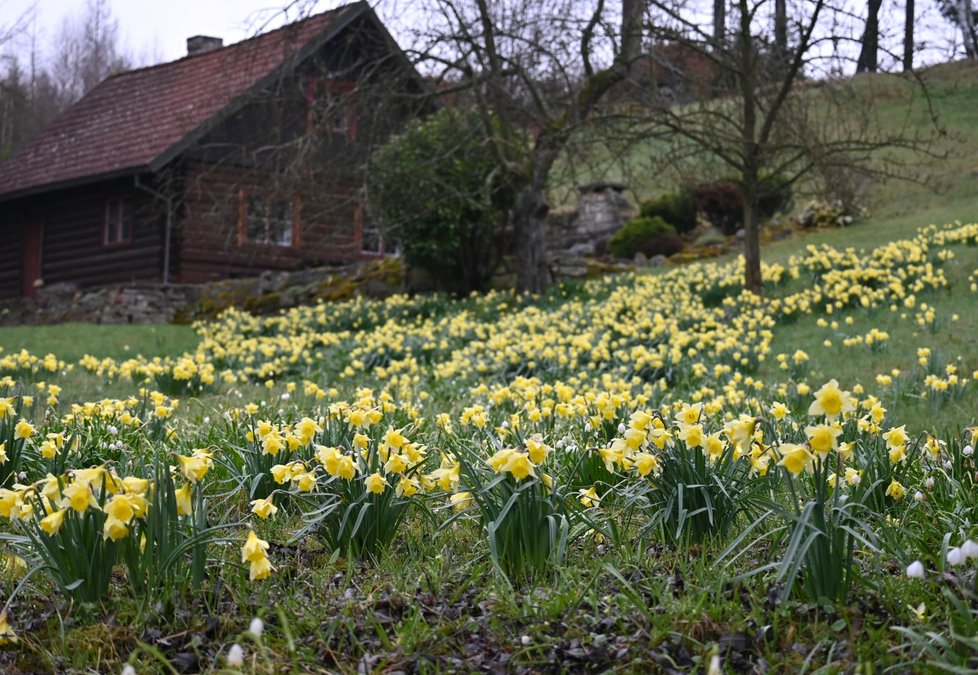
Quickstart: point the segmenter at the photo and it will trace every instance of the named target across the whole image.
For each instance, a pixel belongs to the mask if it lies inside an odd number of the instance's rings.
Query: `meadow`
[[[742,260],[727,259],[558,286],[542,298],[497,292],[456,300],[431,295],[322,304],[262,317],[234,310],[191,328],[58,326],[0,331],[0,540],[2,544],[0,663],[4,671],[188,672],[565,670],[842,672],[939,668],[967,672],[978,666],[974,432],[978,379],[974,301],[978,286],[978,223],[925,226],[867,249],[831,245],[869,234],[870,223],[774,245],[765,250],[764,297],[742,292]]]

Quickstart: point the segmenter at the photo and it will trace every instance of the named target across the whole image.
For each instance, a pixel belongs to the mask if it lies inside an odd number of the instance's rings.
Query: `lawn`
[[[978,205],[962,179],[944,195],[891,193],[867,221],[842,230],[820,231],[765,246],[765,297],[742,292],[740,260],[728,258],[561,285],[540,298],[498,292],[456,300],[431,296],[349,301],[258,316],[236,311],[197,326],[52,326],[0,329],[0,667],[5,672],[178,672],[470,672],[474,671],[773,672],[973,671],[978,665],[976,478],[972,428],[978,424],[978,320],[973,313],[978,275]]]

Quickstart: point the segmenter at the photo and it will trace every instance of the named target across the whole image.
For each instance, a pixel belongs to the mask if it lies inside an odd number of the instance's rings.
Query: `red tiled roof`
[[[338,8],[221,49],[163,64],[126,72],[106,79],[61,116],[37,138],[0,165],[0,196],[69,183],[88,177],[108,175],[144,168],[163,157],[183,139],[269,75],[307,44],[365,7],[365,3],[356,3]]]

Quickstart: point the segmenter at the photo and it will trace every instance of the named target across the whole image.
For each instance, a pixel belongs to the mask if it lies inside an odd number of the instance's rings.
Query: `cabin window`
[[[103,231],[103,245],[110,246],[128,244],[132,242],[132,215],[131,202],[126,199],[111,199],[106,202]]]
[[[320,132],[336,135],[352,137],[356,135],[353,99],[353,84],[320,78],[310,78],[307,84],[307,100],[309,108],[308,121],[308,129],[309,133]]]
[[[287,247],[291,247],[296,243],[297,211],[296,199],[269,199],[263,196],[243,195],[243,204],[241,230],[243,242]]]

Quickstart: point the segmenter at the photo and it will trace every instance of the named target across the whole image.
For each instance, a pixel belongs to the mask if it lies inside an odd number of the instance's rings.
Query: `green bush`
[[[485,131],[478,116],[445,108],[424,120],[414,120],[403,133],[393,137],[372,156],[368,178],[371,204],[385,238],[401,246],[407,266],[426,271],[441,289],[461,294],[486,290],[500,260],[507,241],[504,215],[512,203],[512,191],[493,179],[497,163],[490,144],[484,143]]]
[[[741,183],[735,179],[724,179],[699,185],[692,191],[692,199],[712,224],[728,235],[734,235],[743,225],[744,196]],[[759,220],[764,221],[773,217],[776,213],[788,210],[793,202],[793,195],[789,179],[780,173],[761,177],[757,211]]]
[[[660,235],[676,235],[676,229],[660,217],[644,217],[640,216],[629,221],[609,240],[608,247],[612,254],[621,258],[630,258],[640,251],[643,245],[648,239]]]
[[[666,194],[654,199],[643,202],[640,207],[640,216],[648,218],[658,217],[674,227],[678,233],[686,233],[694,229],[697,223],[697,204],[690,191],[682,191],[677,193]]]

